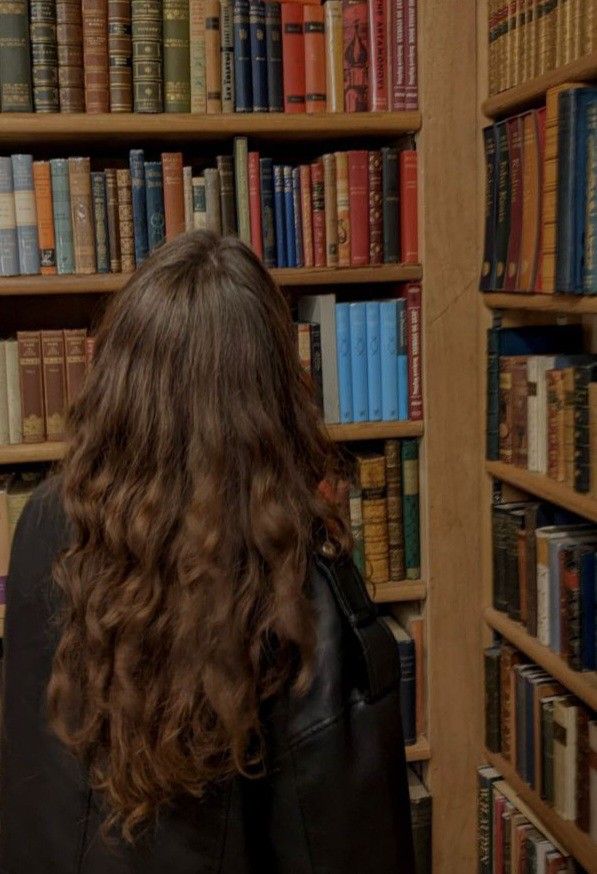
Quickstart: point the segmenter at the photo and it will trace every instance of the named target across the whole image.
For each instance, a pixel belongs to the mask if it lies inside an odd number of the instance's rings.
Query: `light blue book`
[[[15,154],[11,156],[12,164],[13,180],[19,263],[19,270],[22,275],[36,274],[40,272],[40,261],[36,206],[33,181],[32,160],[32,155]]]
[[[369,421],[380,421],[382,417],[381,374],[380,322],[380,302],[366,302],[367,357],[368,403]]]
[[[407,330],[407,322],[406,299],[399,299],[396,301],[397,307],[397,336],[398,380],[398,420],[408,420],[408,353]]]
[[[353,421],[352,380],[351,357],[350,324],[349,304],[345,303],[336,304],[336,336],[338,383],[340,410],[340,422],[348,423]]]
[[[349,303],[350,321],[350,337],[351,359],[353,411],[353,421],[358,422],[368,421],[369,417],[368,410],[367,346],[366,306],[365,302]]]
[[[381,350],[380,363],[382,417],[383,421],[394,421],[399,419],[398,404],[399,397],[398,386],[398,374],[397,341],[398,335],[397,300],[384,300],[379,304],[380,318],[380,346]]]
[[[13,276],[19,274],[19,261],[13,186],[12,163],[10,157],[0,157],[0,276]]]
[[[58,274],[74,274],[74,258],[68,168],[68,160],[59,158],[50,160],[54,225],[55,231],[56,253],[56,265]]]

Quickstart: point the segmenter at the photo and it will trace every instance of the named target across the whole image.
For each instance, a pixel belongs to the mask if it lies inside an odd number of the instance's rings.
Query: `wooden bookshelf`
[[[49,462],[61,459],[64,453],[65,444],[61,442],[46,442],[40,443],[6,445],[0,446],[0,465],[15,465],[42,462]]]
[[[492,608],[485,608],[485,620],[491,628],[499,633],[516,647],[558,680],[575,695],[593,709],[597,711],[597,672],[583,672],[575,671],[567,665],[566,661],[529,634],[521,624],[512,620],[506,615],[499,611]]]
[[[425,583],[419,580],[405,580],[398,582],[389,582],[378,584],[370,589],[374,601],[379,604],[383,604],[416,601],[425,600],[427,592]]]
[[[490,293],[483,293],[483,301],[486,307],[493,310],[505,310],[541,312],[570,315],[576,315],[597,314],[597,295],[539,294],[513,293]]]
[[[482,110],[485,115],[492,118],[512,113],[525,107],[541,101],[548,89],[552,87],[568,81],[579,82],[597,78],[597,51],[552,71],[546,73],[529,81],[487,99],[482,103]]]
[[[597,522],[597,501],[589,496],[575,491],[571,488],[544,475],[535,473],[500,462],[486,462],[486,470],[491,476],[552,503],[559,505],[592,521]]]
[[[405,747],[407,762],[421,762],[428,761],[431,757],[431,751],[429,743],[426,737],[419,737],[416,743]]]
[[[539,795],[524,782],[515,769],[503,756],[487,750],[485,754],[488,761],[499,771],[525,804],[531,809],[567,852],[578,860],[584,867],[589,874],[597,874],[597,846],[586,833],[580,830],[574,823],[563,819],[547,804],[541,799]]]

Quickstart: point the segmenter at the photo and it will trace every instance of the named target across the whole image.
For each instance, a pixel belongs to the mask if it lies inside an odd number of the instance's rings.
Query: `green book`
[[[27,0],[13,0],[0,3],[0,108],[2,112],[33,112],[31,65],[30,60],[30,38]]]
[[[189,113],[191,109],[190,76],[189,0],[164,0],[163,7],[163,48],[164,108],[165,112],[182,113]]]
[[[418,439],[404,439],[401,445],[402,458],[403,508],[403,516],[405,551],[406,579],[418,579],[420,575],[420,543],[419,520],[419,480]]]
[[[236,201],[236,209],[238,224],[238,235],[241,241],[247,245],[251,246],[251,237],[249,203],[248,172],[248,146],[246,137],[235,137],[234,142],[234,174]]]

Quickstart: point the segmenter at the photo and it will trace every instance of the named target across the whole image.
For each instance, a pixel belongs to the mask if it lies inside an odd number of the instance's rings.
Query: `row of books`
[[[564,510],[542,502],[518,500],[494,504],[492,512],[493,558],[493,606],[523,624],[529,633],[567,662],[572,669],[594,671],[597,667],[597,605],[595,599],[597,580],[595,560],[597,549],[597,529]]]
[[[512,117],[484,129],[486,168],[485,240],[480,286],[482,291],[492,291],[597,294],[597,89],[565,84],[548,90],[546,107]]]
[[[337,303],[335,294],[307,295],[299,299],[296,312],[298,323],[302,324],[300,354],[304,367],[311,375],[316,386],[320,380],[324,419],[327,424],[370,421],[421,420],[423,416],[421,365],[421,286],[417,283],[407,283],[401,290],[401,297],[379,302]],[[318,372],[321,358],[321,381]]]
[[[597,17],[597,3],[592,0],[505,0],[488,0],[488,40],[489,94],[494,95],[569,63],[594,51],[597,46],[595,28]]]
[[[500,753],[510,762],[524,781],[562,818],[574,823],[597,841],[597,715],[568,692],[548,673],[507,643],[499,643],[485,650],[486,718],[486,744],[489,750]]]
[[[541,821],[494,767],[485,766],[478,769],[478,874],[578,874],[582,874],[581,870],[563,850]]]
[[[348,112],[417,109],[417,0],[340,0],[285,2],[250,0],[29,0],[14,0],[0,8],[0,95],[1,111],[72,112],[216,113],[245,112]]]
[[[143,149],[131,149],[128,166],[113,165],[93,171],[90,157],[55,158],[48,161],[33,161],[31,154],[0,157],[0,206],[4,218],[0,234],[0,275],[131,272],[164,240],[195,228],[206,228],[219,234],[236,235],[254,249],[268,267],[353,267],[418,260],[417,219],[417,156],[414,149],[383,148],[378,151],[354,150],[331,153],[299,166],[279,164],[249,149],[246,137],[236,137],[232,155],[217,155],[215,168],[186,166],[181,152],[163,153],[158,161],[146,161]]]

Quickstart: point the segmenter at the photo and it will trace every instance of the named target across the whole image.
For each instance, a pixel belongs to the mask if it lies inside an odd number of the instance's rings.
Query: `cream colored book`
[[[546,373],[555,366],[555,358],[551,356],[529,356],[527,362],[528,395],[527,406],[528,436],[528,450],[527,465],[529,470],[546,474],[548,469],[547,389]]]
[[[577,770],[576,766],[577,748],[577,728],[578,706],[571,697],[563,700],[556,700],[554,707],[554,740],[553,744],[554,778],[554,810],[564,819],[575,822],[577,813],[576,782]]]

